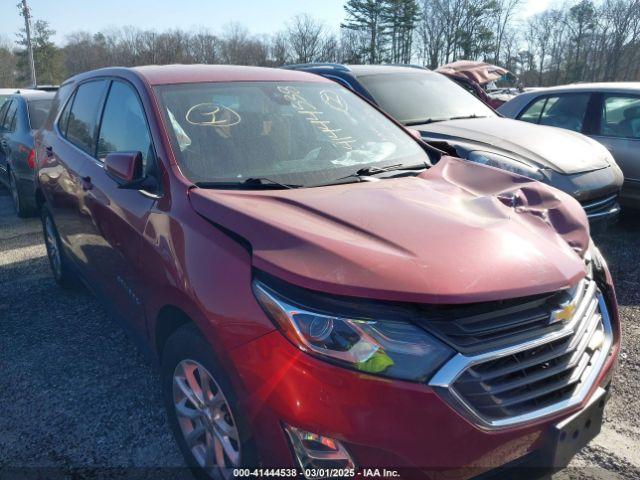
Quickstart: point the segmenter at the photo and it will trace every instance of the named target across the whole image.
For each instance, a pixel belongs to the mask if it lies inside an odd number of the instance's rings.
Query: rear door
[[[84,207],[91,218],[92,236],[96,238],[92,259],[92,265],[105,294],[110,300],[120,316],[126,318],[137,333],[145,333],[144,315],[138,271],[141,245],[147,218],[156,201],[158,192],[142,192],[138,190],[123,189],[104,171],[104,161],[109,153],[138,151],[142,153],[146,175],[155,175],[156,157],[144,109],[135,88],[125,81],[113,80],[109,87],[99,128],[96,158],[86,164],[81,173],[88,185],[84,193]]]
[[[591,136],[607,147],[624,173],[625,181],[622,194],[622,200],[640,207],[640,95],[621,93],[607,93],[599,95],[599,114],[594,132]]]
[[[91,235],[91,219],[84,204],[84,192],[88,186],[81,173],[83,168],[94,159],[97,141],[97,124],[108,82],[102,78],[81,83],[69,98],[51,129],[44,131],[41,137],[41,155],[39,173],[39,181],[53,215],[61,240],[83,275],[87,275],[91,270],[89,263],[89,254],[95,239]]]

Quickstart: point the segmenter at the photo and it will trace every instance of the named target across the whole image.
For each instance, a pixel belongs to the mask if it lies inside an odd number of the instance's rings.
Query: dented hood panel
[[[194,209],[209,221],[246,239],[251,245],[255,267],[299,286],[334,294],[389,300],[431,303],[463,303],[511,298],[568,288],[585,275],[581,253],[588,247],[589,237],[586,216],[578,203],[566,194],[545,185],[510,173],[448,157],[420,176],[307,189],[267,191],[240,191],[192,189],[189,194]]]
[[[457,140],[467,143],[472,142],[477,144],[477,150],[495,151],[507,155],[514,153],[516,159],[523,160],[535,167],[552,169],[560,173],[569,174],[591,171],[610,166],[605,149],[595,141],[584,135],[559,128],[537,125],[518,120],[496,117],[486,118],[443,121],[413,128],[420,130],[425,138],[451,140],[454,145]]]

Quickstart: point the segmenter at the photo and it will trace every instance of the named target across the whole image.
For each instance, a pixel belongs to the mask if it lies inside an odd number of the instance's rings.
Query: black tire
[[[70,269],[68,260],[63,248],[52,216],[46,204],[43,204],[41,208],[41,217],[44,239],[48,258],[54,279],[59,286],[66,289],[76,289],[78,286],[78,280],[74,272]],[[54,259],[57,251],[58,260]]]
[[[242,410],[234,390],[227,374],[220,366],[209,344],[194,324],[186,324],[178,329],[166,342],[163,349],[161,365],[161,377],[162,391],[170,426],[188,467],[196,478],[206,480],[224,478],[218,471],[210,474],[200,466],[188,445],[181,429],[174,404],[173,387],[176,368],[182,361],[187,360],[198,362],[211,374],[226,398],[239,433],[241,458],[239,468],[255,468],[258,464],[256,450],[246,415]]]
[[[28,206],[21,194],[13,171],[9,169],[9,188],[12,198],[14,208],[18,217],[22,218],[26,218],[32,215],[32,209],[28,207]]]

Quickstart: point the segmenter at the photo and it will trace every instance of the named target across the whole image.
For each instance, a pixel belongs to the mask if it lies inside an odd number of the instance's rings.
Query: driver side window
[[[590,93],[574,93],[570,94],[564,94],[543,98],[530,105],[519,117],[519,119],[533,123],[566,129],[578,132],[582,131],[584,124],[585,116],[590,98]]]
[[[119,81],[113,81],[105,104],[98,142],[98,160],[103,161],[108,154],[116,152],[130,152],[141,151],[145,172],[149,173],[154,164],[154,152],[150,134],[148,128],[145,114],[136,92],[128,85]]]

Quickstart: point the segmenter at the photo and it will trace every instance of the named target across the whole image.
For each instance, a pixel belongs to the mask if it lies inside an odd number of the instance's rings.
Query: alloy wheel
[[[62,274],[62,265],[61,254],[54,225],[51,218],[48,214],[45,218],[45,240],[47,252],[53,272],[56,278],[60,278]]]
[[[179,425],[184,439],[199,466],[205,470],[212,477],[230,478],[233,468],[240,466],[241,453],[239,432],[228,402],[219,385],[204,366],[193,360],[183,360],[176,366],[173,377],[173,402]]]

